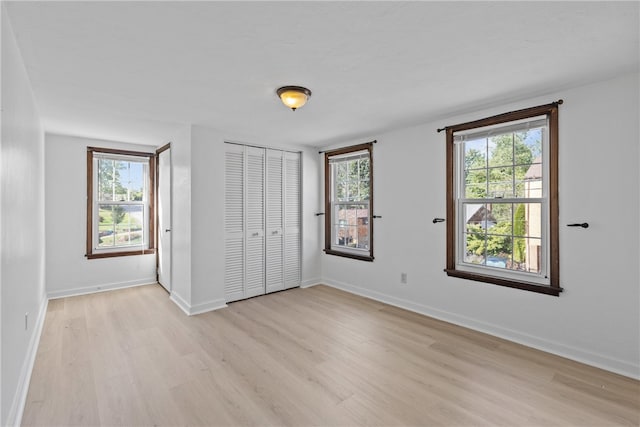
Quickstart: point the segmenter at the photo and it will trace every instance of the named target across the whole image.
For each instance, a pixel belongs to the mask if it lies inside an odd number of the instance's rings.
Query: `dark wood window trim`
[[[478,120],[446,127],[446,161],[447,225],[446,274],[450,276],[536,292],[556,296],[562,292],[559,282],[559,218],[558,195],[558,106],[564,102],[560,100],[553,103],[524,109],[501,114]],[[457,243],[456,234],[456,223],[455,160],[454,132],[456,132],[500,124],[530,118],[543,115],[547,116],[549,123],[548,127],[549,137],[548,157],[549,177],[548,195],[549,207],[549,223],[548,240],[549,262],[549,286],[545,285],[464,271],[456,270],[456,247]]]
[[[156,254],[155,243],[155,169],[154,153],[139,152],[135,151],[95,147],[87,147],[87,203],[86,244],[86,258],[91,259],[106,258],[128,256],[152,254]],[[95,253],[93,251],[93,169],[93,153],[101,153],[145,157],[149,159],[149,180],[148,184],[149,192],[148,202],[149,226],[148,234],[149,244],[147,249],[139,250],[134,250],[124,249],[121,251],[114,251]]]
[[[346,147],[324,152],[324,173],[325,179],[324,183],[325,191],[325,247],[324,252],[327,254],[353,259],[371,262],[374,260],[373,252],[374,246],[373,202],[373,161],[372,150],[373,142]],[[370,159],[369,172],[369,255],[360,255],[349,252],[345,252],[333,249],[331,244],[332,238],[331,209],[331,176],[329,158],[333,156],[351,153],[364,150],[368,150]]]

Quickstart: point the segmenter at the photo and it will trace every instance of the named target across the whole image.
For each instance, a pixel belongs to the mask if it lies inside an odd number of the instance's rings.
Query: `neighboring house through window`
[[[372,201],[373,201],[371,143],[359,145],[331,151],[325,153],[325,209],[326,213],[325,232],[325,253],[342,256],[369,261],[373,261]]]
[[[86,257],[97,258],[154,253],[154,185],[155,171],[152,153],[148,153],[88,147],[87,152],[87,227]]]
[[[468,123],[447,127],[447,275],[555,295],[559,295],[558,224],[558,146],[558,108],[560,102],[508,113]]]

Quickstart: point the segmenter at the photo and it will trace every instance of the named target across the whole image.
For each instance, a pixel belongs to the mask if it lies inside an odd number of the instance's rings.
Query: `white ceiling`
[[[442,118],[452,114],[569,87],[639,69],[639,2],[398,2],[7,2],[7,9],[29,75],[46,131],[160,145],[179,125],[198,124],[222,130],[227,138],[265,144],[306,144],[318,146],[349,139],[372,137],[388,129]],[[295,112],[285,109],[274,93],[281,85],[304,85],[314,92],[306,106]]]

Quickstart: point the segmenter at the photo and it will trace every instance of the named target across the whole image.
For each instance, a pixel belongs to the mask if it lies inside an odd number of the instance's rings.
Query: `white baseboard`
[[[183,312],[189,316],[196,315],[216,310],[227,307],[225,299],[218,299],[198,304],[192,306],[184,300],[181,296],[174,292],[172,292],[170,296],[170,300],[174,302]]]
[[[320,278],[311,278],[313,279],[309,279],[302,281],[300,287],[302,288],[306,288],[314,286],[323,283]]]
[[[217,299],[213,300],[207,302],[198,304],[191,306],[189,315],[196,315],[212,311],[227,307],[225,299]]]
[[[55,299],[73,296],[76,296],[94,293],[126,288],[157,283],[155,276],[147,278],[132,281],[95,285],[86,287],[57,291],[48,292],[47,295],[48,299]]]
[[[41,302],[34,329],[28,345],[26,356],[22,366],[14,399],[8,414],[7,421],[7,426],[20,426],[26,402],[30,381],[34,366],[46,315],[48,304],[48,299],[44,297],[42,302]]]
[[[329,279],[321,282],[329,286],[404,309],[467,328],[485,333],[546,352],[635,379],[640,379],[640,366],[621,360],[564,344],[529,335],[496,325],[484,322],[403,299],[345,283]]]
[[[190,315],[191,306],[179,295],[174,291],[173,290],[170,294],[170,300],[174,302],[186,315]]]

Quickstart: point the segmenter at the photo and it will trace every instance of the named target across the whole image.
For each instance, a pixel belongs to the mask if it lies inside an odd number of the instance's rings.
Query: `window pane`
[[[489,154],[488,163],[489,167],[504,166],[513,165],[513,133],[506,133],[508,134],[497,135],[489,138],[488,147],[488,156]]]
[[[542,247],[541,239],[529,238],[525,240],[525,258],[520,264],[520,269],[526,271],[534,273],[540,273],[541,271]]]
[[[542,204],[538,203],[523,203],[514,205],[514,236],[532,237],[539,238],[542,236]]]
[[[506,268],[511,268],[512,246],[512,238],[509,236],[502,236],[487,234],[486,251],[487,254],[486,259],[486,265],[491,267]]]
[[[513,236],[526,236],[528,232],[528,221],[527,221],[529,209],[529,204],[514,204],[513,223]]]
[[[128,161],[126,162],[121,162],[120,180],[123,190],[124,200],[129,201],[143,201],[144,181],[145,172],[144,169],[144,163]]]
[[[337,201],[346,201],[346,192],[347,194],[346,182],[342,181],[338,182],[336,182],[336,194],[335,196]]]
[[[369,249],[369,213],[368,209],[362,209],[363,206],[360,206],[357,210],[357,247],[363,249]]]
[[[487,228],[489,233],[494,234],[505,235],[512,236],[512,204],[508,203],[492,203],[487,205]]]
[[[489,181],[488,198],[504,198],[513,197],[513,179],[514,167],[501,167],[499,168],[493,168],[489,169]]]
[[[518,172],[522,177],[522,182],[519,186],[519,192],[518,197],[531,198],[538,198],[542,197],[542,187],[543,183],[542,178],[542,163],[534,163],[528,166],[522,166],[518,167],[519,171]]]
[[[359,176],[360,180],[368,180],[370,176],[370,160],[368,159],[361,159],[359,165]]]
[[[370,196],[370,183],[369,179],[370,163],[369,159],[358,159],[354,160],[347,160],[333,163],[331,167],[335,168],[334,192],[334,200],[338,202],[350,201],[355,202],[369,200]]]
[[[535,128],[527,131],[517,132],[516,135],[516,141],[521,142],[527,149],[531,155],[531,159],[541,158],[542,154],[542,148],[543,128]],[[520,156],[517,154],[516,158],[519,163],[528,163],[526,162],[520,162]],[[517,153],[520,151],[516,149]]]
[[[486,198],[486,193],[487,169],[482,169],[480,170],[471,170],[465,172],[465,198]]]
[[[367,249],[369,248],[369,211],[367,205],[357,204],[342,204],[335,207],[335,221],[334,226],[336,230],[334,244],[340,246]]]
[[[346,162],[339,162],[332,165],[336,168],[336,179],[338,182],[342,182],[346,181],[348,177],[347,174],[347,167]]]
[[[465,170],[474,169],[481,169],[486,168],[487,148],[487,143],[486,139],[478,139],[464,142],[464,166]]]
[[[146,173],[145,163],[138,162],[98,158],[98,201],[143,201],[145,177]]]
[[[347,188],[348,188],[348,193],[347,200],[350,201],[358,201],[359,199],[359,189],[358,182],[356,181],[349,181]]]
[[[465,234],[466,248],[463,262],[475,264],[484,265],[485,261],[486,247],[486,237],[483,230],[478,228],[470,230],[471,232]]]
[[[115,229],[113,221],[112,209],[112,205],[100,205],[99,207],[98,230],[99,234],[98,247],[108,247],[113,246]]]
[[[370,196],[370,184],[368,179],[366,180],[361,180],[359,183],[359,192],[360,196],[359,201],[364,201],[369,200]]]
[[[466,230],[469,231],[483,230],[487,228],[487,210],[485,204],[464,204],[465,220],[466,226]]]
[[[98,247],[102,248],[109,247],[132,246],[143,244],[143,219],[144,209],[142,205],[99,204],[99,240]]]

